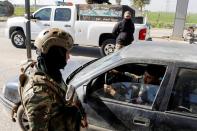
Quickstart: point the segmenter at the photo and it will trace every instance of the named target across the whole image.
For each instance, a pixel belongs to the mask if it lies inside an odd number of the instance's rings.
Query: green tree
[[[148,4],[146,2],[148,1],[146,0],[132,0],[133,2],[133,6],[137,8],[141,11],[142,11],[142,10],[145,5],[146,4]]]

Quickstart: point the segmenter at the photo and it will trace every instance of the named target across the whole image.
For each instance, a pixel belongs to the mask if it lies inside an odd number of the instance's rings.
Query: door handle
[[[71,25],[64,25],[64,27],[71,27]]]
[[[133,122],[133,124],[142,126],[149,127],[150,125],[150,119],[142,117],[134,117]]]
[[[44,26],[51,26],[48,24],[44,24]]]

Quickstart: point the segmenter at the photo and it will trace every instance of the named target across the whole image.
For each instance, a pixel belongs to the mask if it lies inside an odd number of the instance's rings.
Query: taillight
[[[147,29],[145,27],[143,30],[142,28],[139,32],[139,40],[145,40],[146,36]]]

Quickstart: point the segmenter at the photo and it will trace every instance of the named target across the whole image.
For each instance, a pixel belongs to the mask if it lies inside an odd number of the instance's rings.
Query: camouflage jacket
[[[77,108],[73,107],[70,107],[66,106],[66,101],[64,101],[65,94],[67,89],[67,87],[63,80],[62,81],[61,83],[57,83],[52,79],[42,72],[38,72],[35,68],[31,68],[33,69],[26,79],[22,85],[21,83],[20,92],[21,96],[23,105],[25,109],[25,112],[28,118],[30,129],[30,130],[35,131],[64,131],[77,130],[81,126],[76,126],[76,124],[77,120],[79,124],[80,118],[79,113]]]

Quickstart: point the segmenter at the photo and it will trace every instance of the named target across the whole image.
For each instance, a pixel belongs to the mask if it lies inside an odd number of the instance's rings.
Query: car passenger
[[[157,85],[157,87],[160,83],[159,76],[156,70],[153,69],[153,67],[146,69],[142,76],[138,76],[134,74],[132,74],[127,72],[121,73],[115,70],[111,71],[114,72],[116,74],[121,74],[126,76],[130,78],[131,82],[137,83],[141,83],[141,85],[143,85],[138,88],[135,87],[134,86],[132,95],[134,98],[135,99],[131,98],[131,102],[134,103],[141,104],[145,103],[149,103],[148,98],[148,90],[150,87],[148,86],[151,85]],[[108,94],[118,100],[124,101],[125,100],[125,96],[120,95],[120,93],[111,85],[104,84],[104,92]],[[150,84],[148,85],[146,84]]]

